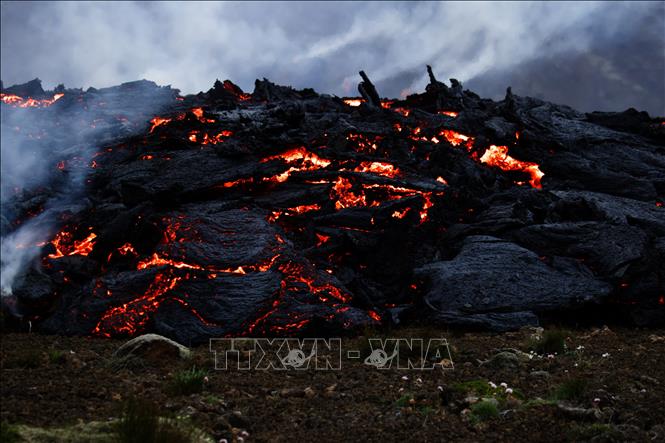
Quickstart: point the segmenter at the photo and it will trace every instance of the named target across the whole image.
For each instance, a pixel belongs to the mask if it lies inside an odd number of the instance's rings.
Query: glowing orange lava
[[[149,131],[151,134],[158,127],[167,124],[173,119],[169,118],[155,117],[149,122],[151,123],[151,127]]]
[[[534,188],[542,189],[541,180],[544,174],[540,171],[539,166],[535,163],[527,162],[514,159],[508,155],[508,148],[505,146],[499,146],[491,145],[485,152],[480,159],[480,162],[497,167],[505,171],[521,171],[529,174],[531,178],[529,182]]]
[[[357,172],[370,172],[375,174],[384,176],[392,178],[399,176],[401,173],[399,169],[388,163],[373,161],[375,162],[364,161],[352,171]]]
[[[97,237],[95,233],[90,233],[85,239],[77,241],[72,239],[72,234],[66,231],[60,231],[51,242],[57,252],[48,255],[48,258],[57,259],[66,256],[78,255],[87,256],[93,249],[95,243],[94,239]]]
[[[363,99],[357,98],[359,99],[347,99],[343,100],[345,104],[349,105],[347,106],[357,107],[364,103],[364,99]]]
[[[25,99],[19,96],[10,94],[4,94],[0,93],[0,100],[4,103],[16,107],[24,108],[37,107],[46,107],[50,106],[65,95],[64,93],[59,93],[54,95],[52,99],[34,99],[29,97]]]

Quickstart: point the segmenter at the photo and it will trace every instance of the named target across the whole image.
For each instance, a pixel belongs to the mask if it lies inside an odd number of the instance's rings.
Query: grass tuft
[[[565,381],[557,387],[554,393],[554,398],[558,400],[579,401],[583,399],[588,390],[588,380],[581,378],[572,378]]]
[[[566,349],[565,339],[569,335],[567,331],[555,329],[545,331],[540,339],[532,341],[529,345],[529,349],[541,355],[550,354],[563,354]]]
[[[492,401],[489,399],[483,399],[477,403],[473,404],[470,409],[473,418],[479,421],[485,421],[499,416],[499,410],[496,401]]]
[[[175,373],[171,383],[171,391],[176,395],[188,395],[202,392],[204,387],[205,379],[207,372],[203,370],[193,367],[193,368]]]
[[[48,358],[50,363],[53,364],[60,364],[64,362],[66,358],[66,354],[62,351],[58,350],[50,350],[48,353]]]
[[[12,443],[22,441],[22,439],[18,431],[17,427],[6,422],[2,421],[0,424],[0,442],[7,443]]]
[[[130,399],[125,404],[121,419],[119,421],[116,428],[116,435],[118,443],[188,443],[192,441],[192,432],[177,426],[174,422],[160,417],[158,407],[153,403],[136,399]]]

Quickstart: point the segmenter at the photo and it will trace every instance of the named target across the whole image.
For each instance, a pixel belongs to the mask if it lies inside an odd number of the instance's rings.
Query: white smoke
[[[398,2],[228,3],[206,2],[62,2],[46,3],[2,2],[2,77],[6,84],[41,76],[49,86],[62,82],[75,86],[107,86],[140,78],[148,78],[160,84],[174,84],[188,94],[208,89],[216,78],[229,78],[250,91],[255,78],[267,77],[276,82],[300,87],[313,87],[321,92],[356,95],[357,71],[364,68],[384,95],[397,95],[401,89],[421,90],[425,83],[424,64],[431,64],[442,79],[453,77],[466,81],[496,69],[508,69],[522,62],[566,51],[584,51],[601,42],[633,43],[635,52],[642,50],[639,42],[620,40],[631,32],[639,34],[643,18],[663,13],[662,4],[645,2],[442,2],[406,3]],[[663,58],[662,53],[646,55]]]
[[[102,90],[89,94],[90,103],[78,102],[78,91],[66,91],[65,97],[48,109],[14,108],[2,104],[0,140],[2,167],[2,223],[0,288],[4,294],[10,294],[16,281],[42,251],[41,246],[50,240],[61,227],[58,218],[64,211],[75,213],[85,208],[84,184],[93,170],[90,166],[93,156],[108,143],[146,130],[148,120],[157,115],[166,103],[172,102],[174,90],[157,90],[155,85],[139,82],[132,88]],[[36,207],[40,213],[26,214],[25,212]],[[122,124],[116,119],[120,116],[129,120]],[[104,106],[95,106],[102,101]]]

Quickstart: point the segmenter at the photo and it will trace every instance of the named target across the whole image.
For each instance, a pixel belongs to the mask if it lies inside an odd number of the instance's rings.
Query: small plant
[[[472,393],[480,397],[490,398],[494,398],[502,405],[504,405],[509,396],[521,400],[525,398],[521,391],[509,387],[504,383],[499,386],[485,380],[479,379],[464,382],[456,383],[451,386],[455,392],[462,394]]]
[[[48,358],[50,363],[53,364],[60,364],[64,362],[66,358],[66,354],[62,351],[58,350],[50,350],[48,353]]]
[[[153,403],[141,400],[131,399],[126,402],[123,411],[122,416],[117,425],[116,430],[117,441],[121,443],[188,443],[192,441],[192,432],[177,426],[174,421],[161,418],[157,406]]]
[[[12,443],[22,441],[22,439],[16,427],[15,426],[3,421],[4,422],[0,422],[0,441],[6,443]]]
[[[188,370],[180,371],[175,374],[171,383],[171,389],[175,395],[187,395],[202,392],[207,374],[207,372],[203,370],[195,368]]]
[[[496,401],[491,399],[483,399],[477,403],[473,404],[470,409],[473,418],[479,421],[485,421],[499,416],[499,410]]]
[[[540,339],[533,341],[529,344],[529,348],[533,351],[541,355],[554,354],[562,354],[565,352],[566,348],[565,340],[568,335],[566,331],[554,329],[552,330],[545,331]]]
[[[464,382],[460,382],[452,384],[451,388],[459,393],[464,394],[470,392],[472,392],[480,396],[490,396],[494,393],[495,389],[485,380],[480,379],[478,380],[472,380]]]
[[[414,399],[413,395],[409,394],[404,394],[395,402],[396,406],[400,407],[400,408],[409,406],[413,401]]]
[[[216,405],[214,404],[222,403],[223,401],[221,398],[214,395],[206,395],[203,399],[205,402],[211,405]]]
[[[561,400],[578,401],[583,399],[588,389],[588,382],[586,379],[578,378],[573,378],[565,381],[557,387],[554,393],[554,398],[557,400]]]

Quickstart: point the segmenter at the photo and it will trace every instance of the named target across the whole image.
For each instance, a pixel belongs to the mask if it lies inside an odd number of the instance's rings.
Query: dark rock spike
[[[375,87],[368,77],[365,72],[361,70],[359,73],[363,80],[363,81],[359,83],[358,88],[359,92],[370,106],[381,107],[381,101],[378,93]]]

